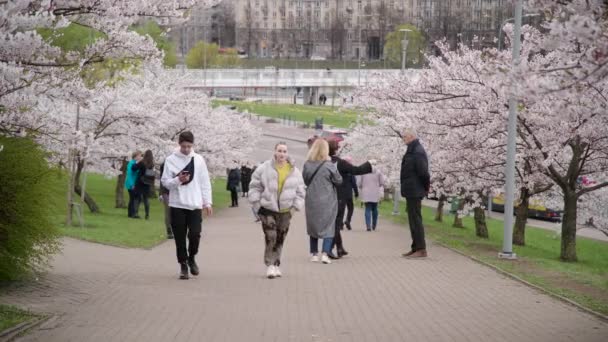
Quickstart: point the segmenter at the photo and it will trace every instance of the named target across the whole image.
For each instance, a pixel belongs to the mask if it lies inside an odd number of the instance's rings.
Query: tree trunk
[[[124,189],[123,191],[125,181],[128,162],[126,159],[121,159],[121,166],[120,170],[121,172],[117,178],[117,181],[115,191],[115,208],[126,208],[125,200],[124,195]]]
[[[577,261],[576,248],[576,239],[577,217],[577,198],[575,194],[570,192],[564,192],[564,215],[562,223],[561,251],[560,258],[563,261],[573,262]]]
[[[84,161],[78,158],[77,168],[75,178],[74,186],[74,190],[78,195],[82,197],[82,190],[80,184],[80,178],[84,165]],[[99,207],[90,195],[85,191],[84,200],[88,207],[91,213],[99,213],[100,211]]]
[[[475,209],[474,207],[474,212],[475,226],[476,236],[483,238],[489,238],[489,235],[486,223],[485,213],[484,209],[480,207],[476,207]]]
[[[453,227],[458,228],[464,228],[463,221],[462,223],[462,218],[460,217],[459,212],[460,211],[464,208],[465,203],[465,199],[460,199],[459,205],[458,206],[458,210],[455,214],[454,218]]]
[[[525,246],[525,231],[529,209],[530,194],[528,188],[522,188],[520,192],[520,201],[518,206],[516,209],[516,218],[515,225],[513,233],[513,244],[521,246]]]
[[[446,199],[446,197],[442,195],[439,199],[437,210],[436,209],[435,221],[439,222],[443,222],[443,214],[444,206]]]

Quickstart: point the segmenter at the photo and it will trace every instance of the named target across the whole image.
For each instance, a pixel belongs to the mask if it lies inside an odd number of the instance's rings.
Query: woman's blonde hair
[[[312,161],[325,161],[329,155],[329,147],[328,142],[324,139],[316,139],[308,152],[307,156],[307,160]]]

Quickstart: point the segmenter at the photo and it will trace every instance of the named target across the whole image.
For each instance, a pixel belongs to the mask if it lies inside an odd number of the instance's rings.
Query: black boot
[[[349,254],[348,253],[348,252],[342,248],[340,249],[338,249],[337,252],[338,257],[341,258]]]
[[[180,275],[179,279],[181,279],[185,280],[189,279],[188,268],[188,267],[187,263],[181,263],[180,266]]]
[[[348,230],[352,230],[352,228],[350,222],[346,222],[344,223],[346,227]]]
[[[195,276],[199,275],[199,269],[194,258],[195,257],[190,257],[188,262],[188,266],[189,264],[191,274]]]
[[[333,251],[331,251],[327,253],[327,256],[331,259],[336,260],[340,258],[340,256],[337,256],[333,254]]]

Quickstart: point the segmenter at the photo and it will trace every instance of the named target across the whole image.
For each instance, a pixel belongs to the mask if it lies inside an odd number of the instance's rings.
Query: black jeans
[[[343,223],[346,206],[346,200],[338,200],[338,211],[335,222],[335,230],[333,243],[332,248],[335,246],[337,247],[337,250],[344,250],[343,243],[341,235],[341,230],[344,223]]]
[[[346,223],[350,224],[352,219],[354,208],[353,198],[350,198],[346,200],[346,206],[347,210],[346,219]]]
[[[236,188],[232,188],[230,189],[232,204],[232,206],[238,206],[238,195],[237,190]]]
[[[128,189],[129,200],[128,205],[128,217],[132,217],[136,215],[135,203],[136,199],[136,194],[134,189]]]
[[[147,218],[149,216],[150,208],[149,199],[150,187],[146,185],[140,185],[136,187],[134,191],[136,195],[134,204],[135,208],[135,214],[137,215],[139,211],[139,207],[141,203],[142,202],[143,202],[145,210],[145,214]]]
[[[171,225],[175,241],[177,258],[179,263],[184,263],[188,261],[188,258],[193,258],[198,252],[201,235],[202,225],[202,209],[190,210],[172,207],[170,208],[171,216]],[[186,237],[189,240],[187,245]]]
[[[414,251],[426,249],[424,227],[422,221],[421,208],[421,204],[422,198],[406,198],[408,219],[411,234],[412,242],[411,250]]]

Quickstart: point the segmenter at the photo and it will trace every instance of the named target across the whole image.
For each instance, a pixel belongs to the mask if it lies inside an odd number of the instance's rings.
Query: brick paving
[[[63,255],[57,256],[48,275],[33,284],[14,287],[0,297],[0,302],[13,304],[58,315],[20,339],[24,341],[64,342],[75,341],[384,341],[607,341],[608,324],[590,315],[497,273],[447,249],[430,244],[430,257],[426,260],[406,260],[399,256],[410,243],[406,228],[382,220],[377,232],[363,232],[362,210],[356,208],[354,230],[343,233],[350,256],[331,265],[313,264],[308,261],[308,245],[303,213],[295,215],[283,255],[283,278],[270,280],[264,278],[262,227],[253,223],[249,207],[226,209],[204,224],[204,237],[198,259],[202,275],[187,281],[177,280],[178,265],[175,260],[173,242],[169,241],[151,250],[124,249],[66,239]]]

